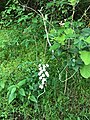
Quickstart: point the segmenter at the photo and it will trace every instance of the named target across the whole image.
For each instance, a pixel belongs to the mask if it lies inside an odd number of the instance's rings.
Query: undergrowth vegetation
[[[37,1],[23,0],[10,0],[7,2],[4,0],[3,8],[0,14],[0,60],[0,119],[3,120],[89,120],[90,118],[90,65],[90,17],[89,19],[90,2],[87,0],[86,3],[86,9],[82,0],[46,0],[42,1],[38,0]],[[83,14],[80,13],[75,9],[81,6]],[[4,7],[5,2],[7,3]],[[78,16],[75,15],[78,14]]]

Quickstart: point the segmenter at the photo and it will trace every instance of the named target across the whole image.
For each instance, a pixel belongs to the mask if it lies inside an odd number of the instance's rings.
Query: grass
[[[14,82],[15,80],[17,81],[21,79],[25,75],[22,75],[22,71],[17,71],[17,66],[24,62],[29,61],[33,62],[43,58],[44,48],[44,43],[40,40],[35,43],[27,43],[29,44],[29,48],[25,47],[20,44],[16,46],[16,42],[17,44],[21,38],[19,40],[20,36],[18,34],[22,35],[21,31],[17,32],[13,30],[1,30],[0,33],[0,38],[2,42],[2,46],[0,46],[0,56],[1,60],[0,69],[0,75],[1,79],[5,82],[5,88],[0,93],[0,119],[5,120],[90,120],[90,80],[88,79],[83,79],[78,73],[72,78],[67,82],[66,91],[64,95],[65,83],[60,81],[58,76],[58,72],[57,71],[56,66],[60,67],[60,65],[54,60],[50,60],[49,51],[45,59],[49,59],[50,67],[50,77],[48,80],[47,86],[44,94],[39,97],[38,102],[39,103],[32,103],[28,104],[24,102],[18,102],[17,100],[13,103],[12,104],[8,104],[7,93],[7,89],[6,89],[9,84],[9,82],[13,82],[13,78],[10,78],[11,73],[13,73],[15,78],[14,77]],[[68,74],[72,74],[72,71],[69,71]],[[16,40],[15,44],[12,43]],[[14,37],[18,35],[19,37]],[[10,46],[9,47],[9,48],[6,47]]]

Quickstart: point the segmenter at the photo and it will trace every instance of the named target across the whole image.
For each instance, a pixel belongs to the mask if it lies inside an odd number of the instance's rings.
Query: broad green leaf
[[[78,0],[69,0],[69,1],[73,7],[74,6],[75,6],[76,3],[80,1]]]
[[[8,90],[7,96],[10,95],[11,92],[13,88],[17,88],[16,87],[15,85],[12,85],[6,89]]]
[[[63,45],[65,44],[65,36],[64,33],[61,37],[57,36],[59,37],[55,37],[55,40]]]
[[[81,75],[85,78],[89,78],[90,76],[90,64],[88,65],[84,65],[80,70]]]
[[[80,51],[80,56],[85,65],[86,65],[90,64],[90,52],[88,51]]]
[[[48,2],[46,7],[49,8],[54,5],[54,2]]]
[[[49,34],[51,38],[52,37],[55,37],[57,33],[58,32],[54,29],[51,29]]]
[[[57,31],[58,35],[58,36],[62,34],[64,33],[62,32],[66,29],[63,27],[64,26],[60,27],[61,28]]]
[[[17,85],[20,87],[26,83],[26,80],[21,80],[23,81],[20,81]]]
[[[25,92],[23,88],[22,87],[19,91],[19,93],[21,96],[25,96]]]
[[[71,28],[69,28],[64,31],[66,35],[72,35],[74,32],[75,31]]]
[[[58,49],[60,45],[58,43],[54,43],[50,48],[50,52],[51,50],[55,50]]]
[[[30,95],[30,100],[33,102],[37,103],[37,102],[36,98],[32,95],[31,97]]]
[[[15,85],[10,85],[12,86],[8,87],[9,92],[10,91],[14,88],[15,88]]]
[[[90,43],[90,35],[85,41],[88,43]]]
[[[1,88],[4,88],[5,84],[6,83],[2,80],[0,80],[0,84]]]
[[[90,36],[90,28],[85,28],[81,30],[83,31],[82,32],[81,35],[85,37],[86,37]]]
[[[16,89],[16,87],[14,87],[13,89],[12,87],[11,94],[15,93]]]
[[[33,18],[32,21],[33,23],[37,23],[37,21],[38,23],[37,18]]]
[[[51,29],[50,32],[50,34],[53,34],[57,31],[55,29]]]
[[[16,92],[16,87],[14,87],[14,89],[13,87],[9,96],[9,103],[10,103],[16,98],[16,94],[15,90]]]

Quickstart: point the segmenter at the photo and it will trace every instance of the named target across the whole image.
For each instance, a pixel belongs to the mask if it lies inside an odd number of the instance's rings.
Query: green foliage
[[[69,0],[70,4],[73,6],[77,5],[76,4],[77,2],[78,4],[79,0]]]
[[[58,119],[65,120],[83,120],[90,119],[89,97],[90,95],[90,80],[88,79],[90,76],[90,28],[87,28],[85,22],[81,21],[74,21],[74,13],[73,8],[80,2],[77,0],[65,0],[37,1],[38,4],[34,3],[30,1],[32,5],[37,5],[37,8],[33,9],[25,8],[24,3],[21,6],[18,0],[13,0],[15,1],[10,0],[7,4],[5,10],[1,13],[0,28],[1,26],[0,35],[0,119],[5,120],[3,119],[30,120],[43,120],[41,119],[52,120]],[[50,76],[48,79],[44,89],[40,89],[39,86],[41,82],[38,75],[39,70],[38,69],[38,64],[46,64],[47,62],[50,66],[48,70]],[[33,7],[28,4],[28,6]],[[26,4],[26,0],[24,1]]]
[[[89,44],[89,36],[88,38],[89,34],[86,34],[90,32],[86,29],[87,31],[87,33],[82,36],[83,31],[82,33],[83,30],[84,32],[84,29],[80,30],[78,33],[75,29],[72,29],[72,26],[71,26],[69,21],[61,24],[64,24],[59,28],[55,30],[55,27],[53,30],[52,28],[49,35],[52,42],[53,40],[54,44],[51,46],[50,50],[56,50],[56,51],[60,53],[58,54],[56,54],[60,57],[62,57],[63,61],[66,61],[65,65],[66,64],[71,68],[69,69],[74,69],[76,72],[79,68],[80,70],[80,66],[83,66],[82,61],[86,64],[84,65],[86,65],[90,64],[90,60],[89,58],[90,54],[89,56],[90,52],[88,51],[82,51],[82,49],[86,49]],[[83,75],[85,70],[85,67],[83,73],[81,71],[81,75],[84,77],[86,75]],[[80,59],[81,57],[81,64],[80,62],[79,58]],[[89,67],[86,68],[88,68],[87,71],[89,71]],[[80,36],[80,31],[81,31],[81,35]],[[74,28],[74,24],[73,22],[73,26]],[[87,79],[89,77],[88,75]],[[80,56],[79,54],[80,52]]]
[[[84,65],[80,70],[81,75],[85,78],[89,78],[90,76],[90,64],[86,65]]]
[[[80,51],[80,56],[85,65],[86,65],[90,64],[90,52],[86,51]]]
[[[83,62],[84,62],[84,66],[80,69],[81,75],[86,78],[89,78],[90,76],[89,72],[90,74],[90,52],[88,51],[80,51],[80,56]]]

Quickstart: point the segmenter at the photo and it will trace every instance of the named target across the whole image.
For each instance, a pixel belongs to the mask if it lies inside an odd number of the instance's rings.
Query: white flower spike
[[[43,89],[44,87],[41,83],[39,86],[40,89]]]
[[[49,77],[49,73],[46,71],[45,73],[47,77]]]
[[[41,77],[40,75],[39,80],[42,80],[42,76]]]
[[[39,67],[40,72],[42,69],[42,67]]]
[[[42,74],[42,78],[45,77],[45,74]]]
[[[44,85],[46,81],[46,78],[43,78],[42,81],[43,86]]]
[[[46,69],[47,68],[50,66],[47,64],[40,64],[37,66],[39,66],[38,70],[39,69],[38,77],[39,75],[39,80],[41,80],[41,84],[39,86],[40,89],[43,89],[46,85],[47,79],[49,76],[48,70],[47,72]]]
[[[48,63],[47,65],[46,63],[46,67],[49,67]]]
[[[40,67],[41,67],[41,64],[37,65]]]

